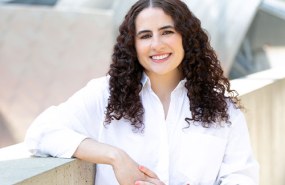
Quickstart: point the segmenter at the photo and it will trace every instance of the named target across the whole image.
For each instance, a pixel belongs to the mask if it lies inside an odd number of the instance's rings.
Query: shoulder
[[[242,110],[235,105],[235,104],[230,101],[227,101],[228,113],[231,122],[238,118],[242,117],[244,116]]]
[[[78,101],[87,103],[88,102],[101,101],[109,97],[109,77],[107,76],[102,76],[104,77],[95,78],[91,80],[82,88],[70,97],[69,100]]]
[[[109,89],[109,76],[104,76],[102,77],[96,78],[89,81],[85,87],[86,90],[90,91],[94,94],[95,92],[95,94],[100,93],[108,93]]]
[[[96,87],[107,88],[109,87],[109,78],[111,77],[107,76],[101,76],[103,77],[95,78],[91,80],[87,83],[87,87],[94,88]]]
[[[231,122],[230,129],[233,130],[239,130],[241,132],[247,132],[248,128],[247,127],[247,123],[246,118],[243,112],[240,108],[237,108],[232,102],[228,103],[228,112],[230,120],[229,121]]]

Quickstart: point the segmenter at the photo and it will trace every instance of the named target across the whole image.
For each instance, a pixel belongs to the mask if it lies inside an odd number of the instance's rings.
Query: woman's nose
[[[162,49],[164,44],[163,43],[163,42],[159,36],[156,36],[152,37],[151,45],[151,49],[158,51]]]

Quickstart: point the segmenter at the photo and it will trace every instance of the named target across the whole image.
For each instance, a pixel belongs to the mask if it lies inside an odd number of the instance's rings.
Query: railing
[[[254,74],[242,79],[233,80],[232,83],[233,88],[239,91],[244,105],[246,108],[245,114],[247,119],[254,153],[260,164],[260,185],[285,185],[285,149],[282,145],[285,140],[285,112],[284,108],[285,100],[285,74],[280,68],[270,70]],[[84,184],[89,185],[94,184],[95,166],[94,164],[89,163],[74,159],[40,158],[32,158],[23,147],[21,143],[4,149],[0,149],[0,185],[17,184],[21,185],[46,184],[62,184],[60,185]]]

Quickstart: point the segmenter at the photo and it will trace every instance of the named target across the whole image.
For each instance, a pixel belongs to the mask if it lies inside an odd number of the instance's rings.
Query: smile
[[[169,52],[168,54],[156,55],[149,57],[152,59],[156,61],[159,61],[160,59],[160,61],[168,58],[171,54]]]

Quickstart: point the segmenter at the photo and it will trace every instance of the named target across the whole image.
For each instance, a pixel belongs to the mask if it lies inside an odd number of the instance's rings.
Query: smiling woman
[[[174,26],[174,22],[171,16],[167,15],[162,9],[158,8],[154,8],[150,7],[145,9],[141,12],[138,15],[135,22],[136,35],[135,40],[135,46],[139,63],[144,67],[144,71],[149,78],[152,83],[153,91],[157,94],[161,101],[163,105],[165,117],[167,116],[168,109],[170,100],[169,97],[170,93],[175,87],[178,83],[183,78],[182,72],[178,67],[181,63],[184,57],[184,51],[182,42],[182,38],[181,34],[176,31]],[[168,82],[169,86],[162,85],[164,82]]]
[[[120,27],[112,58],[112,62],[107,76],[92,80],[82,89],[65,102],[57,106],[50,107],[36,119],[28,131],[25,142],[33,153],[40,156],[75,157],[97,164],[96,180],[95,184],[112,185],[116,184],[127,185],[167,185],[183,185],[187,184],[196,185],[238,184],[243,185],[253,185],[258,184],[258,165],[252,154],[246,122],[240,109],[239,100],[235,91],[230,88],[229,80],[224,76],[218,58],[210,45],[208,37],[201,27],[200,21],[196,18],[182,1],[176,0],[139,0],[130,9]]]

